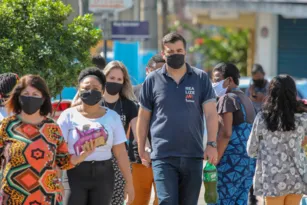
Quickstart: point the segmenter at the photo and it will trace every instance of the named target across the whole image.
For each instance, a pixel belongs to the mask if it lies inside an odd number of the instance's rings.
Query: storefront
[[[194,15],[194,23],[220,26],[244,28],[249,28],[253,34],[250,41],[249,68],[253,62],[260,63],[264,68],[267,74],[271,76],[281,73],[287,73],[299,77],[307,77],[307,67],[305,61],[307,54],[307,3],[302,3],[298,0],[287,1],[261,0],[248,1],[240,0],[233,1],[227,0],[223,1],[213,0],[187,0],[187,6]]]

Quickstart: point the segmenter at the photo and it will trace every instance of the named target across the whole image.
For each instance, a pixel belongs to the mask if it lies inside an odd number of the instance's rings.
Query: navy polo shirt
[[[216,97],[211,83],[207,74],[203,71],[187,64],[187,71],[178,84],[168,75],[165,65],[160,69],[150,73],[143,85],[139,100],[142,107],[152,112],[150,126],[150,130],[152,138],[152,150],[151,159],[159,159],[169,157],[179,157],[202,158],[204,153],[203,148],[203,138],[204,128],[203,109],[202,105],[208,102],[216,101]]]

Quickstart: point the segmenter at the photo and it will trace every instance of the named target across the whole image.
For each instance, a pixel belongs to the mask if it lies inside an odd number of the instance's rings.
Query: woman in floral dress
[[[62,204],[62,197],[60,187],[61,181],[57,176],[56,165],[63,169],[69,169],[80,163],[89,155],[93,152],[94,143],[90,142],[89,148],[77,156],[69,154],[59,126],[51,119],[45,116],[51,113],[52,109],[49,92],[45,82],[41,77],[33,75],[23,76],[14,89],[6,103],[6,107],[9,113],[15,113],[10,117],[3,119],[0,126],[0,152],[2,160],[3,178],[2,180],[0,204],[29,205],[58,205]]]
[[[257,158],[257,162],[256,171],[254,179],[254,193],[258,196],[264,196],[266,201],[266,205],[299,205],[303,194],[307,194],[307,159],[303,147],[306,143],[307,125],[307,114],[302,106],[296,99],[297,93],[295,82],[289,75],[280,75],[272,79],[269,88],[269,94],[264,104],[263,109],[256,117],[248,143],[247,149],[249,156]]]

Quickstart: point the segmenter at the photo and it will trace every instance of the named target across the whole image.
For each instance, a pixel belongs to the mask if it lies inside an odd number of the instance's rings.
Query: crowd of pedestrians
[[[0,204],[58,205],[63,204],[63,183],[61,170],[66,170],[70,192],[67,205],[149,205],[153,186],[155,191],[154,205],[197,205],[202,183],[203,160],[216,165],[218,176],[217,186],[218,198],[216,205],[238,205],[257,204],[256,196],[263,197],[267,205],[300,205],[303,195],[307,194],[307,158],[303,148],[307,143],[307,107],[303,101],[298,100],[295,82],[290,75],[278,75],[269,82],[261,65],[255,64],[252,69],[252,82],[246,92],[239,89],[240,73],[236,65],[224,62],[217,64],[212,71],[212,76],[186,62],[187,46],[184,38],[179,33],[170,33],[162,38],[162,51],[150,59],[146,67],[146,80],[141,84],[132,87],[127,68],[120,61],[112,61],[107,64],[101,56],[94,57],[92,61],[96,67],[84,69],[76,80],[78,84],[78,91],[69,108],[62,112],[57,121],[52,119],[51,97],[45,81],[39,76],[30,74],[19,78],[17,74],[11,73],[0,74],[0,139],[1,175]],[[207,139],[203,139],[205,125],[207,129]]]

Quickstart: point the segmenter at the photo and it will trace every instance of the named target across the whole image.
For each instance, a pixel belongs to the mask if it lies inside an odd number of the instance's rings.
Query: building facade
[[[252,34],[251,37],[249,66],[253,63],[260,63],[264,68],[267,74],[271,76],[282,73],[286,73],[296,77],[307,77],[307,65],[305,61],[307,54],[307,3],[301,3],[304,1],[296,0],[289,1],[285,0],[255,0],[251,1],[239,0],[232,1],[228,0],[187,0],[187,5],[191,13],[194,14],[194,23],[241,28],[249,28]]]

